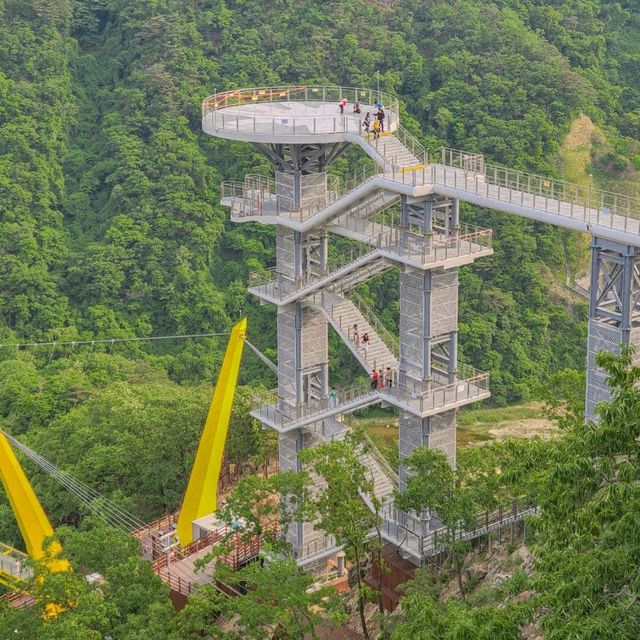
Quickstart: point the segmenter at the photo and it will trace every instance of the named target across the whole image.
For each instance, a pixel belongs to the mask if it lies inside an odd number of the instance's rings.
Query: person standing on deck
[[[370,114],[371,113],[367,112],[362,122],[363,131],[367,134],[370,133],[371,119]]]
[[[374,140],[376,140],[379,138],[381,130],[381,126],[380,122],[378,119],[374,120],[372,128],[373,132]]]
[[[385,383],[387,388],[392,388],[393,386],[393,372],[391,368],[387,366],[385,376]]]
[[[347,100],[346,98],[342,98],[339,104],[340,112],[342,114],[344,114],[346,106],[347,106]]]
[[[379,121],[380,125],[381,132],[384,132],[384,121],[385,115],[384,111],[382,107],[380,107],[377,112],[376,116],[378,121]]]
[[[378,387],[378,381],[379,375],[377,370],[373,369],[372,373],[371,382],[371,388],[375,391]]]
[[[384,389],[385,383],[384,378],[383,371],[381,368],[378,373],[379,383],[378,382],[379,389]]]

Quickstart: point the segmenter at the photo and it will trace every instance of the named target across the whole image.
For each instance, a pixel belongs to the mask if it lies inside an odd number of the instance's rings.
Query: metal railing
[[[358,313],[362,313],[351,299],[331,294],[327,296],[325,291],[313,295],[310,299],[324,310],[336,330],[351,350],[364,360],[367,369],[385,369],[392,366],[394,379],[397,380],[397,359],[392,350],[382,338],[375,340],[380,336],[371,335],[369,339],[384,347],[388,353],[376,354],[373,345],[367,348],[361,339],[358,345],[354,339],[353,327],[354,321],[345,319],[345,315],[349,314],[349,305],[353,305]],[[370,331],[360,322],[361,335]],[[371,326],[371,332],[375,333],[375,329]],[[364,320],[368,323],[368,319],[363,316]]]
[[[414,157],[418,160],[418,164],[428,164],[429,160],[429,154],[427,149],[410,133],[401,125],[398,125],[397,129],[394,131],[393,135],[403,144],[405,148],[411,152]]]
[[[492,229],[479,229],[471,225],[464,224],[452,230],[452,235],[448,236],[439,232],[428,233],[414,231],[409,228],[386,224],[359,218],[349,215],[344,215],[332,222],[332,227],[356,232],[364,236],[369,244],[392,255],[425,265],[435,262],[480,253],[492,248]]]
[[[399,478],[397,470],[394,469],[373,441],[366,431],[362,430],[363,437],[366,443],[366,452],[374,459],[390,482],[393,488],[397,491],[399,484]]]
[[[576,184],[484,162],[483,156],[452,149],[442,148],[442,164],[446,166],[460,168],[464,173],[456,172],[444,173],[442,177],[437,176],[434,182],[456,187],[468,191],[507,202],[542,210],[548,213],[571,218],[582,219],[609,227],[614,227],[614,215],[624,217],[626,221],[619,220],[615,227],[619,229],[621,222],[627,232],[626,218],[640,218],[640,198],[625,195]]]
[[[380,390],[380,397],[405,406],[411,411],[421,414],[430,412],[450,406],[454,407],[485,395],[489,392],[489,373],[478,371],[468,365],[459,364],[455,381],[444,384],[438,379],[444,379],[448,374],[444,372],[433,371],[433,380],[422,382],[407,380],[398,384],[393,387]]]
[[[268,423],[285,426],[304,421],[317,415],[320,420],[323,414],[338,414],[341,408],[348,412],[354,408],[351,404],[362,406],[370,401],[381,400],[394,401],[406,407],[412,412],[422,414],[449,406],[454,407],[461,403],[467,403],[488,393],[489,374],[478,371],[468,365],[459,364],[456,381],[445,384],[438,383],[437,378],[449,375],[434,371],[433,381],[405,381],[399,384],[395,383],[392,387],[374,388],[371,383],[361,383],[345,389],[333,390],[331,395],[296,404],[292,404],[279,398],[277,389],[267,393],[259,393],[252,401],[253,415]]]
[[[293,549],[293,557],[297,560],[310,560],[317,556],[321,555],[329,550],[333,550],[337,546],[334,536],[326,535],[322,538],[318,539],[318,538],[298,549]]]
[[[380,339],[395,356],[396,358],[400,358],[400,345],[398,337],[391,333],[377,316],[374,311],[357,292],[353,291],[349,294],[349,297],[356,307],[366,320],[370,324],[374,331]]]
[[[205,99],[202,104],[202,117],[203,129],[224,130],[250,133],[288,135],[294,136],[339,133],[361,133],[361,122],[367,111],[374,111],[376,101],[382,102],[386,116],[386,127],[393,131],[399,123],[399,105],[397,97],[385,92],[353,87],[296,85],[292,86],[268,87],[241,89],[217,93]],[[262,103],[284,103],[282,102],[325,103],[335,105],[335,111],[326,111],[324,114],[292,117],[291,111],[286,109],[276,110],[261,114],[248,107]],[[341,115],[338,104],[344,97],[348,101],[346,112]],[[361,104],[361,114],[353,113],[352,108],[356,100]],[[233,108],[233,112],[227,113],[223,110]]]
[[[33,577],[33,570],[28,564],[29,559],[27,555],[5,544],[0,543],[0,573],[17,581],[23,581]]]
[[[265,178],[263,184],[248,186],[244,183],[233,181],[222,181],[221,186],[221,199],[228,199],[234,217],[243,217],[269,215],[283,217],[293,221],[303,222],[315,215],[380,173],[381,169],[377,167],[369,168],[363,167],[351,176],[341,181],[337,176],[329,176],[327,193],[302,202],[300,207],[294,211],[284,206],[276,197],[276,190],[275,181]]]
[[[267,422],[284,426],[324,413],[339,413],[341,408],[352,403],[375,398],[377,391],[371,388],[370,383],[361,383],[348,388],[334,391],[335,397],[328,396],[320,398],[315,398],[305,402],[294,405],[278,398],[278,389],[273,389],[267,396],[263,393],[256,395],[252,401],[253,412],[261,419]]]
[[[453,531],[443,526],[436,529],[432,529],[428,520],[418,518],[399,510],[391,503],[383,505],[382,514],[384,520],[383,531],[393,534],[396,539],[406,538],[409,549],[424,557],[429,557],[442,551],[447,540],[459,541],[472,540],[495,530],[523,519],[528,515],[534,515],[539,511],[531,497],[523,497],[489,511],[479,513],[470,527],[457,529]]]
[[[484,155],[446,147],[441,147],[441,164],[449,166],[453,166],[476,173],[484,174],[485,164]]]
[[[331,257],[328,263],[326,272],[310,271],[303,275],[293,279],[277,272],[275,267],[258,272],[250,272],[248,285],[255,295],[264,295],[277,300],[282,301],[302,294],[306,291],[310,292],[315,289],[331,282],[358,269],[377,257],[378,251],[366,245],[359,244],[350,248],[350,250]]]

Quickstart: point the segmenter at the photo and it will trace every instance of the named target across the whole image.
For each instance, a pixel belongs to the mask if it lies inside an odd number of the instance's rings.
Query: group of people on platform
[[[372,370],[371,379],[371,388],[375,390],[377,389],[392,388],[393,386],[394,376],[393,371],[390,367],[386,367],[386,369],[383,373],[383,369],[378,370],[374,369]]]
[[[386,388],[390,389],[397,385],[396,373],[392,367],[388,366],[384,369],[373,369],[370,378],[370,385],[373,390],[381,390]],[[366,331],[360,335],[357,324],[354,324],[348,333],[355,345],[357,352],[362,348],[364,352],[365,360],[367,359],[369,347],[371,342],[369,335]],[[331,387],[328,392],[329,406],[332,408],[338,407],[339,402],[337,391]]]
[[[381,133],[384,133],[384,126],[385,114],[383,106],[380,101],[376,101],[374,106],[375,110],[373,114],[373,120],[370,112],[367,112],[361,123],[362,131],[367,134],[373,134],[374,139],[378,139]],[[341,114],[344,115],[347,109],[348,100],[343,97],[339,103],[339,109]],[[353,105],[353,114],[361,114],[361,109],[359,101],[356,100]]]

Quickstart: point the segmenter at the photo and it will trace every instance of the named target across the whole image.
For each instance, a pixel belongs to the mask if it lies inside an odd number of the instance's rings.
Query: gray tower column
[[[419,270],[404,266],[400,275],[400,343],[399,384],[411,393],[436,392],[438,388],[455,382],[457,371],[458,291],[458,268]],[[445,453],[451,465],[455,467],[456,453],[456,410],[444,410],[434,415],[424,417],[405,411],[400,412],[399,424],[400,488],[404,488],[408,473],[401,462],[419,446],[437,448]],[[452,235],[457,224],[457,202],[431,195],[423,201],[412,203],[403,202],[403,221],[409,233],[412,224],[424,231]],[[456,219],[454,225],[450,224],[452,211]]]
[[[640,345],[640,249],[595,237],[592,241],[592,253],[587,358],[585,417],[590,420],[598,420],[595,410],[597,403],[610,400],[609,388],[606,382],[606,374],[595,363],[596,353],[603,351],[619,354],[621,345]],[[636,360],[640,360],[640,353],[636,353]]]
[[[328,324],[325,316],[302,302],[278,306],[277,317],[278,364],[278,401],[291,409],[310,401],[327,397],[329,388],[328,371]],[[323,208],[327,193],[327,177],[323,170],[325,162],[336,154],[338,150],[324,146],[306,149],[299,146],[277,145],[268,149],[259,146],[276,164],[275,180],[279,210],[295,217],[306,208]],[[324,227],[303,233],[278,224],[276,228],[276,273],[283,282],[301,284],[327,271],[328,235]],[[296,429],[279,435],[279,462],[281,470],[300,471],[298,453],[305,447],[313,446],[318,438],[307,429]],[[296,553],[302,553],[305,548],[324,536],[323,532],[317,532],[311,523],[302,523],[291,527],[286,534]]]

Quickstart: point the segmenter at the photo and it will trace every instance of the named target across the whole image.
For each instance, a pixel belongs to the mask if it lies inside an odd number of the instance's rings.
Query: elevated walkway
[[[402,553],[418,565],[425,564],[431,559],[446,549],[445,538],[450,532],[435,518],[429,520],[419,519],[398,510],[391,502],[383,507],[384,522],[382,526],[382,535],[384,539],[402,548]],[[483,513],[476,518],[475,526],[470,529],[456,531],[453,536],[455,541],[470,541],[497,530],[501,530],[523,520],[528,516],[538,515],[539,509],[531,499],[525,498]]]
[[[381,189],[392,193],[419,196],[436,193],[481,206],[574,230],[636,247],[640,247],[640,201],[636,198],[585,187],[487,163],[480,154],[443,148],[439,158],[429,158],[427,153],[399,124],[397,100],[391,96],[382,96],[387,116],[385,122],[389,135],[376,140],[362,132],[361,121],[367,110],[372,111],[370,92],[334,87],[329,88],[301,86],[242,90],[208,98],[203,104],[203,128],[207,133],[225,138],[275,144],[357,143],[377,164],[378,168],[368,176],[355,176],[348,189],[334,202],[326,202],[324,208],[309,213],[297,212],[289,216],[268,209],[269,198],[264,200],[261,212],[256,210],[242,219],[257,219],[269,223],[288,224],[300,231],[306,231],[348,210],[354,203]],[[338,102],[343,95],[349,100],[346,115],[339,115]],[[362,114],[354,114],[348,110],[355,99],[361,100]],[[223,202],[231,195],[223,189]]]
[[[454,382],[441,383],[438,378],[445,379],[445,374],[434,376],[434,380],[427,389],[419,389],[406,383],[400,383],[390,388],[373,389],[367,384],[335,391],[337,396],[334,400],[328,397],[319,398],[297,404],[291,403],[277,397],[277,392],[272,392],[271,401],[261,394],[257,398],[251,415],[268,426],[282,433],[310,426],[329,418],[354,411],[381,402],[396,406],[402,410],[423,418],[448,410],[454,409],[491,397],[488,389],[489,373],[480,372],[466,365],[461,367]]]
[[[293,430],[303,428],[344,413],[349,413],[379,402],[379,396],[376,390],[371,389],[369,385],[358,385],[354,387],[337,391],[337,397],[333,401],[328,397],[315,399],[295,405],[277,398],[277,392],[272,394],[272,402],[264,405],[265,396],[258,396],[257,406],[251,411],[251,415],[265,424],[281,433],[286,433]]]
[[[410,381],[402,382],[393,387],[380,390],[380,399],[393,406],[423,418],[437,414],[447,410],[457,409],[463,406],[486,399],[490,397],[489,384],[489,374],[459,363],[454,381],[448,382],[448,374],[433,367],[433,379],[427,388],[422,388]]]
[[[279,224],[300,231],[311,229],[319,222],[319,218],[330,221],[326,230],[377,249],[377,253],[370,256],[418,268],[450,268],[471,263],[479,258],[492,255],[492,231],[463,224],[455,235],[445,236],[440,233],[419,233],[397,225],[378,222],[373,218],[397,202],[399,195],[376,187],[370,180],[362,186],[346,195],[319,213],[311,215],[303,224],[290,220],[299,214],[291,212],[275,212],[276,192],[266,194],[250,186],[234,183],[233,190],[236,195],[223,197],[222,204],[231,207],[233,220],[237,222],[254,221],[264,224]],[[271,213],[264,202],[272,202],[274,207]],[[285,304],[272,297],[267,300],[279,304]],[[230,190],[223,183],[223,195]],[[241,209],[247,213],[233,217]]]

